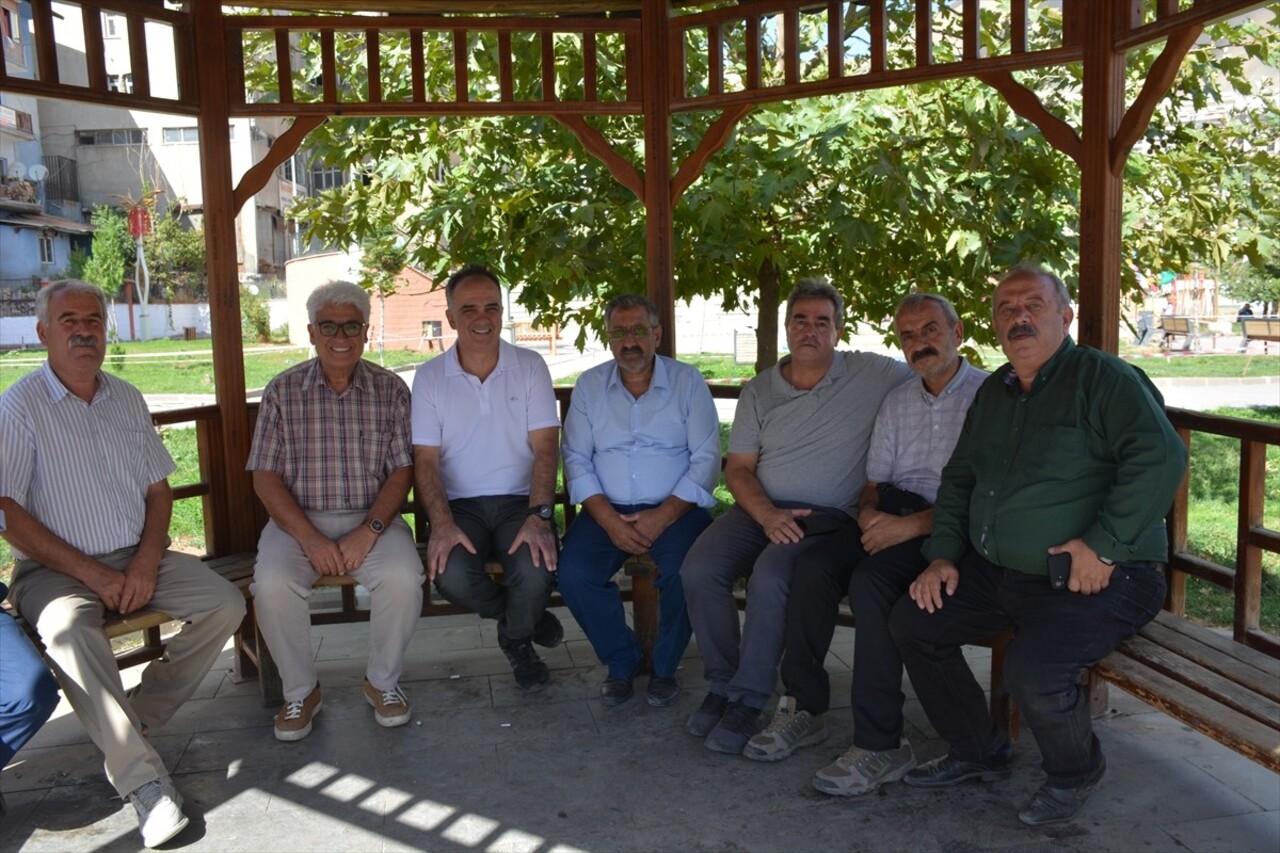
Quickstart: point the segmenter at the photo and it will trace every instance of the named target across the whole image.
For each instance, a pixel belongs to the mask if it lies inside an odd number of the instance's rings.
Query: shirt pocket
[[[371,475],[381,478],[385,471],[393,435],[390,424],[380,424],[375,427],[362,429],[360,433],[360,447],[362,464],[367,472]]]

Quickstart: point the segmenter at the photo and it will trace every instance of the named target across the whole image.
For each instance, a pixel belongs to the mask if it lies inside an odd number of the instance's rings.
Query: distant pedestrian
[[[1237,321],[1240,325],[1241,339],[1238,352],[1242,353],[1246,351],[1248,343],[1248,336],[1243,322],[1245,318],[1255,316],[1250,303],[1245,303],[1238,312],[1237,317]]]

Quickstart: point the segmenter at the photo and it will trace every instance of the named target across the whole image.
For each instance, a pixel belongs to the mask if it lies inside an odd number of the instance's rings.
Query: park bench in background
[[[1255,340],[1262,341],[1264,354],[1269,352],[1269,342],[1280,343],[1280,316],[1260,317],[1247,317],[1240,317],[1242,338],[1241,347],[1242,352],[1247,348],[1247,343]]]
[[[1166,350],[1172,349],[1173,337],[1183,337],[1182,351],[1187,351],[1198,346],[1198,339],[1197,320],[1191,317],[1163,316],[1160,328],[1163,334],[1159,348]]]

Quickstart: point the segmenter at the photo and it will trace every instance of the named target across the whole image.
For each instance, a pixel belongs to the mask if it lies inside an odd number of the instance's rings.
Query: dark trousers
[[[786,694],[796,699],[797,708],[819,714],[829,710],[829,677],[823,663],[832,641],[841,598],[847,594],[856,626],[851,703],[854,721],[854,745],[874,752],[898,748],[903,730],[902,662],[887,627],[891,610],[926,564],[920,552],[924,537],[912,539],[868,556],[861,548],[860,531],[855,527],[850,533],[837,534],[850,538],[845,547],[849,556],[838,561],[820,562],[802,557],[793,576],[788,607],[785,650],[780,673]]]
[[[1158,564],[1146,562],[1117,564],[1106,589],[1091,596],[1052,589],[1046,578],[995,566],[971,550],[959,563],[960,581],[955,593],[932,615],[921,609],[909,597],[902,598],[891,613],[890,629],[917,695],[933,727],[948,745],[951,757],[971,761],[985,758],[1000,742],[982,690],[961,653],[961,646],[1012,626],[1016,634],[1007,651],[1004,678],[1039,745],[1049,785],[1062,788],[1080,787],[1097,767],[1102,753],[1092,730],[1088,698],[1079,681],[1083,672],[1151,620],[1161,607],[1165,593],[1165,577]]]

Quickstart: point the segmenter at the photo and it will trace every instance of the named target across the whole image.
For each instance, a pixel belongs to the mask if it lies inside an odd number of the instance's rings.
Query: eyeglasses
[[[320,335],[327,338],[336,336],[340,328],[346,338],[356,338],[362,335],[367,326],[364,322],[349,321],[344,323],[330,322],[320,322],[315,326]]]
[[[625,339],[629,336],[637,340],[645,339],[655,327],[651,326],[637,325],[629,327],[617,327],[608,329],[608,338],[612,341],[621,341]]]

